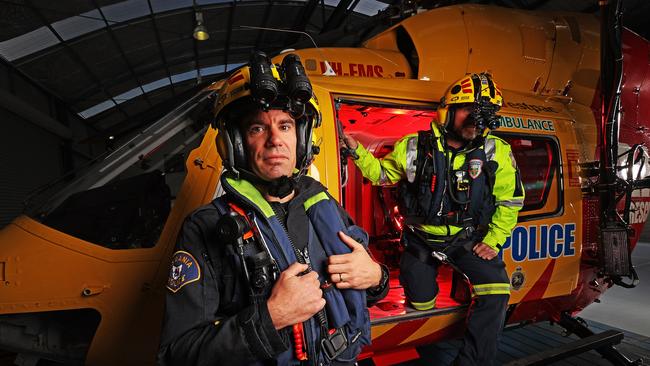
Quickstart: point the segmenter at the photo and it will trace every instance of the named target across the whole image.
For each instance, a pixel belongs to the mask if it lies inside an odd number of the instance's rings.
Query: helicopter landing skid
[[[596,350],[606,359],[614,365],[619,366],[634,366],[643,365],[642,360],[636,360],[632,361],[615,348],[613,346],[620,343],[625,336],[622,332],[615,330],[609,330],[596,334],[589,329],[581,318],[573,318],[564,312],[558,324],[564,328],[568,334],[574,333],[582,339],[538,353],[508,362],[504,366],[530,366],[545,365],[573,356],[592,350]]]
[[[564,328],[569,334],[573,333],[582,339],[577,342],[593,339],[597,341],[593,343],[591,348],[583,350],[582,352],[594,349],[614,365],[636,366],[644,364],[641,359],[631,360],[614,347],[614,345],[620,343],[624,336],[622,332],[611,330],[596,334],[588,328],[584,320],[578,317],[573,317],[564,312],[558,324]],[[601,343],[596,340],[600,338],[604,339]]]

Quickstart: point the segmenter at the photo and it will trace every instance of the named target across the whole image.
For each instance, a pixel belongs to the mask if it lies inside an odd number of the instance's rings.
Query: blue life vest
[[[356,225],[346,226],[337,202],[327,193],[322,185],[317,184],[322,188],[306,199],[303,205],[310,223],[308,246],[310,259],[321,280],[329,277],[326,268],[328,256],[350,253],[350,248],[340,240],[338,232],[341,231],[367,246],[368,242],[368,234]],[[225,190],[236,199],[236,205],[245,204],[243,208],[256,224],[280,270],[283,271],[298,260],[296,256],[285,228],[258,191],[249,182],[222,177],[222,184]],[[370,344],[370,328],[369,315],[366,302],[366,292],[362,290],[338,289],[332,284],[324,293],[329,328],[344,328],[348,341],[348,348],[335,360],[342,361],[355,360],[362,346]],[[321,349],[317,341],[321,335],[318,322],[313,317],[304,324],[309,350]],[[228,194],[214,200],[213,203],[223,216],[232,210],[228,205]],[[296,362],[292,348],[278,357],[278,362],[285,361]],[[320,362],[326,361],[321,353]],[[318,364],[310,358],[309,363]],[[312,179],[307,176],[300,179]],[[312,351],[310,357],[314,356]]]

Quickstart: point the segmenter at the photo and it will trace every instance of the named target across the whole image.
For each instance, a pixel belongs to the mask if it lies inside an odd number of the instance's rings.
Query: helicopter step
[[[594,349],[598,350],[605,347],[610,347],[621,342],[624,337],[622,332],[614,330],[607,330],[607,331],[589,336],[573,342],[535,354],[506,363],[505,366],[523,366],[544,365]],[[633,365],[637,363],[628,360],[625,365],[629,364]]]
[[[640,365],[644,363],[639,359],[635,360],[631,360],[612,346],[621,342],[623,338],[623,333],[611,330],[596,334],[587,327],[586,323],[582,318],[576,317],[572,317],[564,312],[558,324],[564,328],[569,334],[573,333],[582,339],[577,342],[590,340],[587,343],[592,345],[592,347],[583,349],[582,352],[594,349],[614,365]],[[576,354],[581,352],[573,352]]]

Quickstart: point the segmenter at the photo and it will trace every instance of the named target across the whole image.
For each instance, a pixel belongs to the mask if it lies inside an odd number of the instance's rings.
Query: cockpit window
[[[495,133],[500,137],[504,138],[511,146],[516,161],[517,161],[526,196],[520,218],[528,218],[533,215],[538,216],[540,209],[545,214],[555,214],[561,209],[560,191],[558,187],[559,155],[556,141],[550,137],[532,136],[518,136]]]
[[[86,241],[112,249],[150,248],[156,245],[186,174],[185,162],[190,151],[199,145],[209,122],[212,91],[203,91],[152,125],[76,175],[77,177],[58,190],[55,185],[32,198],[27,213],[32,217],[53,228]]]

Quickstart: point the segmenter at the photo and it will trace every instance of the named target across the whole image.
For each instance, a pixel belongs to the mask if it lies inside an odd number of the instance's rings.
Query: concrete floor
[[[650,337],[650,243],[646,242],[639,242],[633,253],[632,260],[641,282],[635,289],[627,289],[619,286],[615,286],[609,289],[601,298],[601,303],[596,303],[592,304],[579,314],[580,317],[649,337]]]

